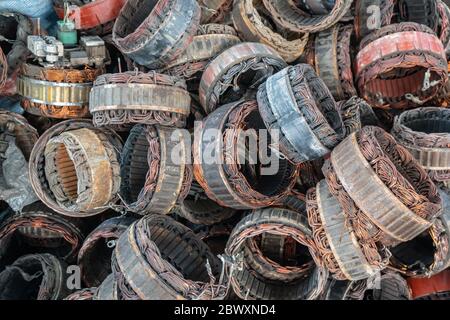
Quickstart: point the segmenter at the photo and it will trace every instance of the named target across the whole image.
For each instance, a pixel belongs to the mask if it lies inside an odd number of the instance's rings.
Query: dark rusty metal
[[[263,122],[258,113],[256,101],[246,101],[222,106],[206,117],[201,127],[197,127],[194,137],[194,174],[197,181],[203,188],[208,196],[220,205],[237,209],[244,209],[259,208],[276,204],[282,202],[284,197],[288,194],[295,182],[296,170],[295,166],[283,159],[279,159],[279,169],[275,174],[267,175],[261,175],[258,169],[250,176],[248,171],[247,164],[240,163],[240,154],[245,146],[238,142],[244,130],[252,130],[258,136],[258,130],[264,128]],[[210,150],[215,150],[215,155],[211,158]],[[269,155],[270,150],[262,150]],[[259,165],[248,164],[250,167]],[[265,138],[270,142],[270,136]]]
[[[160,68],[181,54],[188,46],[191,42],[196,32],[199,25],[201,12],[200,7],[195,0],[160,0],[156,1],[146,0],[129,0],[123,7],[114,25],[113,32],[113,39],[121,51],[139,64],[152,69]]]
[[[92,231],[86,238],[78,253],[78,264],[80,267],[81,274],[84,284],[88,287],[98,287],[111,272],[111,255],[117,240],[121,235],[135,219],[130,217],[114,217],[103,222]]]
[[[266,82],[259,87],[257,97],[260,114],[269,130],[278,130],[280,135],[279,150],[286,157],[295,163],[299,163],[320,158],[329,153],[332,148],[343,138],[344,130],[341,117],[337,108],[336,103],[326,85],[315,73],[311,66],[304,64],[300,64],[295,66],[286,68],[274,75],[268,78]]]
[[[408,278],[407,281],[409,286],[414,300],[449,300],[450,294],[450,270],[445,270],[429,278]]]
[[[213,256],[205,244],[189,229],[167,216],[159,215],[148,215],[130,226],[126,232],[120,237],[114,253],[113,272],[119,288],[119,299],[142,299],[155,300],[178,299],[219,299],[226,294],[224,285],[214,283],[220,267],[218,259]]]
[[[438,1],[434,0],[398,0],[399,14],[399,18],[400,22],[412,22],[428,26],[435,32],[438,32],[439,22]]]
[[[54,125],[43,134],[36,143],[30,156],[29,167],[31,184],[36,194],[47,206],[61,214],[74,217],[81,217],[95,215],[109,208],[108,204],[113,204],[117,198],[109,199],[106,205],[96,208],[80,211],[73,210],[60,205],[57,200],[50,187],[56,185],[51,185],[46,175],[45,170],[46,163],[45,150],[47,144],[51,139],[60,135],[66,132],[82,129],[87,129],[94,133],[100,141],[112,147],[108,147],[108,157],[114,158],[112,153],[120,153],[122,149],[122,142],[119,136],[112,130],[108,128],[94,128],[92,124],[89,120],[67,120]],[[82,170],[89,164],[85,162],[85,166],[77,169]],[[111,174],[111,180],[113,176],[117,178],[116,174]],[[103,179],[106,177],[96,177],[96,179]],[[115,167],[116,163],[111,165]]]
[[[386,26],[374,32],[362,40],[356,60],[355,74],[357,83],[361,96],[369,102],[372,106],[385,109],[389,108],[402,109],[421,105],[430,100],[436,95],[448,79],[446,55],[442,43],[432,30],[425,26],[412,23],[402,23]]]
[[[286,63],[276,51],[270,47],[259,43],[243,43],[234,46],[226,50],[214,59],[207,67],[202,76],[199,89],[199,96],[200,102],[206,113],[210,113],[221,105],[239,100],[244,96],[248,99],[254,97],[258,86],[262,83],[271,75],[285,67]]]
[[[198,0],[201,10],[201,18],[200,20],[202,24],[211,23],[221,23],[225,22],[226,18],[229,14],[232,9],[233,5],[233,0]]]
[[[96,79],[93,87],[90,93],[89,105],[89,109],[93,117],[93,122],[95,126],[117,125],[121,125],[133,123],[156,124],[183,127],[185,126],[186,118],[189,114],[191,100],[189,94],[186,90],[186,84],[183,79],[153,72],[147,73],[129,71],[124,73],[108,74],[100,76]]]
[[[236,294],[243,299],[316,299],[322,292],[327,279],[328,273],[317,253],[316,247],[312,237],[312,233],[306,221],[306,216],[286,209],[267,208],[257,210],[243,218],[236,226],[230,236],[225,252],[232,262],[227,267],[227,272],[230,276],[231,285]],[[297,245],[306,249],[305,255],[298,262],[298,266],[283,266],[272,260],[268,259],[257,245],[251,243],[255,238],[264,234],[275,235],[294,239]]]

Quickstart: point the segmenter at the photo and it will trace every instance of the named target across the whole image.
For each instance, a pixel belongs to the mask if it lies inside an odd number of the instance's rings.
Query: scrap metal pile
[[[181,299],[381,300],[450,299],[450,8],[450,1],[431,0],[3,0],[0,9],[0,299],[138,300]]]

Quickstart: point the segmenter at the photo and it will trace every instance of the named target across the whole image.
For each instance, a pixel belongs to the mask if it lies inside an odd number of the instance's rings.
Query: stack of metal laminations
[[[40,0],[34,1],[0,0],[0,299],[75,300],[151,300],[174,299],[201,300],[449,300],[450,296],[450,114],[450,9],[446,0]]]

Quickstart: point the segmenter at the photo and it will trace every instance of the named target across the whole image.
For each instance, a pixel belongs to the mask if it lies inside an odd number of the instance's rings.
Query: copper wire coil
[[[93,300],[95,292],[96,292],[97,288],[84,288],[86,289],[82,289],[71,294],[64,298],[64,300]]]
[[[159,215],[148,215],[130,226],[126,232],[120,237],[114,253],[113,272],[120,292],[119,299],[146,299],[150,300],[161,299],[220,299],[225,293],[225,288],[220,284],[215,284],[214,279],[220,268],[218,260],[212,255],[206,245],[189,229],[167,216]],[[205,265],[209,260],[210,271]],[[143,274],[142,270],[147,270]]]
[[[344,134],[347,136],[354,132],[358,131],[364,126],[368,125],[377,126],[381,125],[380,121],[371,106],[364,100],[356,96],[354,96],[347,100],[341,101],[340,100],[337,104],[339,110],[342,118],[346,133]]]
[[[83,120],[67,120],[56,124],[42,134],[40,138],[36,143],[30,156],[29,168],[31,184],[37,196],[50,208],[63,215],[74,217],[82,217],[95,215],[104,211],[109,208],[108,205],[90,210],[82,211],[72,211],[60,206],[57,201],[50,187],[50,185],[45,173],[45,148],[49,140],[65,132],[85,128],[97,132],[113,146],[114,152],[120,153],[122,148],[122,142],[120,138],[115,132],[108,128],[94,128],[92,124],[89,120]],[[110,200],[111,205],[116,200]]]
[[[227,15],[231,12],[233,5],[233,0],[200,0],[199,3],[201,10],[201,17],[200,22],[201,24],[212,23],[224,23]]]
[[[205,118],[202,127],[198,127],[194,137],[194,174],[197,181],[203,188],[208,196],[220,205],[237,209],[261,208],[282,202],[283,198],[287,195],[294,184],[297,170],[295,166],[283,159],[276,159],[279,165],[277,172],[268,174],[261,173],[261,160],[257,154],[258,159],[253,159],[256,163],[252,164],[249,159],[243,161],[241,153],[248,151],[241,140],[245,130],[250,130],[257,135],[257,131],[264,128],[263,122],[258,113],[256,101],[246,101],[227,105],[221,107]],[[217,150],[212,159],[208,159],[208,150]],[[266,135],[267,142],[270,143],[270,137]],[[263,152],[271,152],[269,148]],[[214,139],[209,136],[212,132]]]
[[[111,272],[111,255],[116,242],[120,236],[135,219],[130,217],[116,217],[104,221],[91,232],[86,238],[78,253],[78,263],[84,284],[88,287],[98,287]]]

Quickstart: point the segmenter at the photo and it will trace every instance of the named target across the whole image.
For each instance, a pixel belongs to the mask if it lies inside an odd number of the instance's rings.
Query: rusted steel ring
[[[217,24],[208,24],[204,25],[200,25],[192,41],[184,52],[175,59],[165,66],[160,71],[167,74],[181,77],[188,80],[196,77],[200,79],[201,74],[206,68],[210,61],[227,49],[241,42],[234,28],[230,26]]]
[[[80,129],[88,129],[93,131],[97,136],[96,141],[100,140],[102,144],[112,145],[114,149],[108,148],[108,154],[113,160],[114,156],[110,152],[120,153],[122,149],[122,142],[119,136],[112,130],[108,128],[94,128],[90,120],[67,120],[54,125],[43,134],[36,143],[30,156],[29,167],[31,184],[37,196],[49,207],[59,213],[67,216],[76,217],[82,217],[94,215],[104,211],[108,209],[108,205],[83,211],[74,211],[66,209],[64,206],[59,205],[55,196],[50,188],[50,182],[45,173],[46,160],[45,153],[45,149],[48,142],[53,138],[65,132],[69,132]],[[110,199],[109,203],[114,203],[115,199]],[[104,178],[103,176],[96,178]]]
[[[413,22],[427,26],[435,32],[438,32],[439,23],[438,2],[435,0],[399,0],[398,4],[399,10],[399,18],[400,22],[405,21]]]
[[[197,0],[201,8],[201,24],[212,23],[223,23],[227,15],[231,11],[233,4],[233,0]]]
[[[330,192],[324,179],[317,184],[316,188],[311,188],[306,195],[306,201],[309,224],[313,231],[313,236],[319,253],[328,269],[337,280],[350,280],[354,281],[369,278],[387,266],[378,260],[379,256],[375,241],[367,241],[360,244],[358,239],[350,226],[346,221],[346,215],[339,203]]]
[[[27,299],[40,300],[60,300],[67,296],[70,291],[67,286],[67,265],[51,254],[44,253],[42,254],[33,254],[22,256],[0,273],[0,279],[2,279],[1,288],[0,299],[5,300]],[[35,275],[40,272],[41,276],[36,279],[38,281],[31,281]]]
[[[286,64],[279,54],[270,47],[259,43],[243,43],[234,46],[226,50],[214,59],[207,67],[202,76],[199,89],[199,96],[200,102],[206,113],[210,113],[221,105],[239,100],[243,97],[249,98],[256,93],[257,87],[272,74],[286,67]],[[252,77],[249,83],[248,78]]]
[[[356,58],[356,81],[362,97],[375,107],[386,109],[388,108],[399,109],[420,105],[433,98],[439,91],[448,78],[446,55],[441,41],[431,30],[427,32],[417,31],[402,31],[406,29],[428,29],[424,26],[419,26],[413,23],[406,23],[405,28],[399,23],[382,28],[369,36],[374,41],[363,40],[366,45],[360,44],[361,49]]]
[[[94,229],[86,238],[78,253],[78,264],[84,284],[89,287],[98,287],[102,282],[111,272],[111,266],[110,262],[113,249],[115,246],[116,241],[121,235],[135,219],[130,217],[124,217],[120,216],[106,220]]]
[[[311,300],[316,298],[322,293],[328,274],[317,254],[311,231],[303,214],[284,209],[271,208],[257,210],[243,218],[232,231],[225,250],[226,255],[233,261],[232,265],[228,266],[231,279],[232,288],[239,297],[245,299],[304,299]],[[249,250],[249,243],[254,242],[256,237],[265,233],[293,238],[298,245],[305,246],[309,253],[308,261],[303,261],[301,266],[293,267],[283,266],[265,257],[261,250]]]
[[[24,242],[28,243],[32,246],[37,246],[42,248],[46,248],[46,251],[59,257],[69,263],[75,262],[77,253],[82,244],[84,237],[75,220],[68,219],[60,216],[53,211],[49,209],[41,203],[36,203],[24,208],[21,214],[12,216],[1,223],[0,228],[0,244],[4,251],[1,255],[0,261],[7,257],[8,253],[8,244],[12,237],[16,234],[20,235],[24,240]]]
[[[450,270],[445,270],[429,278],[408,278],[407,281],[412,293],[412,298],[415,300],[447,300],[450,295]]]
[[[450,110],[436,107],[426,107],[403,112],[401,115],[395,118],[392,134],[400,144],[410,151],[414,157],[429,173],[431,178],[436,181],[445,182],[450,180],[450,131],[447,129],[450,128]]]
[[[123,296],[123,290],[129,290],[133,298],[145,300],[192,299],[206,300],[211,299],[219,299],[225,295],[225,286],[212,283],[211,276],[217,276],[220,268],[220,262],[209,250],[207,246],[189,229],[167,216],[159,215],[148,215],[131,225],[119,239],[114,252],[113,268],[114,276],[118,282],[119,298],[128,298]],[[206,265],[208,261],[210,266],[211,277]]]
[[[390,25],[394,14],[394,0],[356,0],[354,9],[355,13],[354,25],[355,27],[355,33],[358,40],[360,40],[375,30],[379,29],[385,26]]]
[[[88,33],[99,34],[105,34],[111,31],[113,26],[114,21],[127,0],[99,0],[77,5],[80,1],[69,1],[70,6],[69,7],[68,18],[74,22],[76,29],[87,31]],[[58,15],[59,19],[65,19],[64,4],[68,1],[59,0],[54,1],[56,14]]]
[[[97,291],[97,288],[84,288],[86,289],[82,289],[71,294],[64,298],[64,300],[80,300],[87,301],[94,300],[94,296],[96,291]]]
[[[195,0],[160,0],[156,1],[144,0],[129,0],[122,8],[113,28],[113,40],[121,51],[137,63],[152,69],[161,68],[179,55],[187,48],[196,32],[199,24],[201,11],[199,6]]]
[[[329,29],[318,33],[315,38],[315,61],[314,66],[318,76],[323,80],[336,100],[341,100],[348,99],[357,94],[353,81],[353,76],[350,52],[350,42],[353,31],[353,27],[350,25],[337,24]]]
[[[260,174],[256,164],[243,164],[240,155],[245,147],[242,140],[244,131],[250,130],[250,134],[255,133],[250,137],[257,138],[258,130],[265,128],[258,112],[256,101],[245,101],[226,105],[219,108],[205,118],[202,126],[198,126],[195,133],[193,149],[194,159],[194,174],[197,181],[203,188],[208,196],[220,205],[237,209],[248,209],[266,207],[281,202],[295,183],[296,167],[284,159],[277,159],[279,168],[276,173],[266,174]],[[269,142],[271,138],[267,135],[261,138]],[[269,147],[261,152],[270,152]],[[253,139],[254,144],[259,139]],[[211,150],[215,151],[212,156]]]
[[[131,123],[158,124],[168,126],[185,127],[186,118],[189,114],[191,101],[189,94],[186,90],[186,82],[180,78],[152,72],[148,73],[134,72],[130,71],[123,73],[101,75],[96,80],[90,94],[89,105],[89,109],[93,117],[93,123],[97,126],[130,124]]]
[[[306,64],[301,64],[294,66],[288,67],[268,78],[266,82],[259,87],[257,96],[260,113],[268,130],[277,130],[280,135],[279,149],[287,158],[296,163],[317,159],[327,154],[343,137],[344,130],[341,117],[337,108],[336,103],[325,84],[315,73],[312,67]]]
[[[275,31],[265,24],[255,4],[261,4],[261,0],[240,0],[235,2],[232,14],[233,24],[243,39],[247,41],[262,43],[271,47],[278,52],[285,61],[289,63],[294,61],[301,56],[308,41],[308,34],[296,35],[295,39],[289,39],[289,40],[282,35]]]
[[[337,184],[329,173],[334,171],[339,183],[343,187],[342,191],[346,193],[367,218],[388,237],[403,242],[410,240],[429,228],[436,217],[440,214],[442,207],[441,199],[435,186],[424,170],[406,149],[396,143],[393,137],[379,127],[366,126],[356,133],[351,134],[332,151],[329,165],[324,167],[324,173],[333,194],[337,197],[346,212],[350,209],[348,203],[339,198],[339,192],[333,192]]]
[[[192,179],[192,169],[189,152],[190,146],[182,131],[178,129],[155,126],[136,125],[131,131],[124,147],[121,158],[121,184],[120,193],[122,201],[128,210],[143,215],[150,213],[168,214],[176,203],[183,200],[187,195]],[[180,158],[173,158],[177,151]]]
[[[336,0],[333,8],[328,14],[320,15],[311,15],[303,11],[290,1],[282,0],[263,0],[263,2],[268,11],[272,14],[273,19],[282,26],[294,32],[306,33],[322,31],[332,26],[340,20],[349,10],[352,4],[353,0]]]

